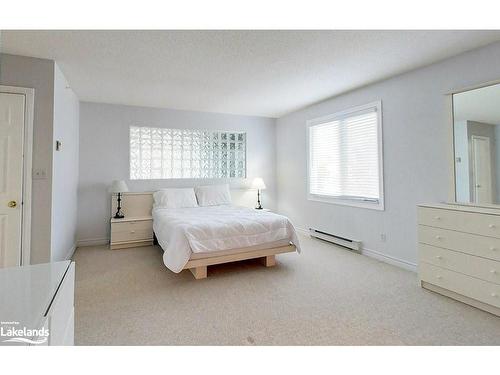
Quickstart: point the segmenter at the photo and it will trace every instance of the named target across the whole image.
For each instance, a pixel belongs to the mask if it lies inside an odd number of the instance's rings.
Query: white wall
[[[52,141],[53,157],[52,196],[52,208],[51,261],[58,261],[67,259],[71,256],[76,244],[77,212],[77,207],[79,140],[79,101],[77,97],[69,86],[59,67],[55,63],[53,143]],[[59,152],[54,149],[56,140],[62,141],[62,146]]]
[[[276,199],[275,186],[275,120],[268,118],[150,108],[80,102],[80,137],[78,215],[78,228],[77,235],[80,245],[101,243],[109,239],[110,195],[106,191],[113,179],[122,179],[126,181],[131,191],[152,191],[162,187],[180,187],[216,183],[225,180],[183,179],[159,180],[129,180],[129,126],[134,125],[171,128],[233,130],[247,132],[247,179],[233,179],[229,180],[233,189],[243,188],[249,185],[254,177],[262,177],[267,185],[263,199],[264,206],[274,208]],[[247,189],[231,191],[238,204],[255,204],[256,193]]]
[[[33,143],[33,169],[43,169],[46,173],[47,179],[33,180],[32,187],[32,221],[31,250],[31,263],[40,263],[50,261],[51,236],[52,166],[53,115],[54,93],[54,61],[50,60],[4,54],[0,54],[0,84],[5,85],[35,88]]]
[[[499,79],[500,75],[500,64],[493,63],[500,60],[500,42],[469,52],[448,60],[356,90],[295,112],[277,120],[277,170],[278,210],[289,216],[296,225],[301,228],[314,227],[343,236],[362,240],[366,248],[396,259],[410,266],[417,263],[416,238],[416,207],[417,203],[447,201],[449,188],[449,154],[451,145],[449,139],[448,109],[445,93],[455,89]],[[379,211],[308,201],[306,195],[306,120],[382,99],[383,111],[384,149],[385,211]],[[381,241],[381,232],[386,234],[386,242]]]
[[[31,264],[35,264],[65,259],[69,255],[75,243],[78,169],[78,100],[72,90],[66,88],[67,82],[59,68],[52,60],[5,54],[0,54],[0,84],[14,86],[35,88],[33,144],[33,169],[44,170],[46,178],[32,180]],[[63,139],[65,148],[59,152],[55,151],[55,139]]]

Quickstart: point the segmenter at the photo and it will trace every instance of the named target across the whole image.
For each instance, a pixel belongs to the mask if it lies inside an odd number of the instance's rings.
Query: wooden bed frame
[[[207,266],[245,260],[259,258],[264,266],[271,267],[276,265],[275,255],[278,254],[297,251],[294,245],[285,246],[265,249],[255,250],[233,254],[189,260],[183,269],[189,269],[196,279],[202,279],[207,277]]]
[[[271,267],[276,265],[276,261],[275,256],[278,254],[297,251],[295,245],[288,245],[279,247],[265,249],[253,250],[232,254],[195,259],[189,260],[183,269],[189,269],[196,279],[203,279],[207,277],[207,267],[213,265],[260,258],[264,266]],[[153,192],[131,192],[122,194],[122,209],[127,218],[140,217],[152,217]],[[112,216],[116,211],[116,199],[113,194],[111,208]]]

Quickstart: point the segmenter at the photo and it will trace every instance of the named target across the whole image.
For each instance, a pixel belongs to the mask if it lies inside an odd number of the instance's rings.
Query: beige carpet
[[[112,251],[103,246],[78,248],[74,256],[76,263],[76,291],[75,340],[77,345],[480,345],[485,344],[500,345],[500,318],[420,288],[415,274],[342,249],[320,241],[301,236],[303,254],[284,254],[277,257],[278,265],[273,268],[264,268],[256,260],[209,267],[208,279],[196,281],[188,270],[176,275],[162,264],[161,251],[157,246]]]

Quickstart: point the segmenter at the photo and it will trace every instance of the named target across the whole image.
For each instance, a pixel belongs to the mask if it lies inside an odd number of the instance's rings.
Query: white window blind
[[[246,178],[246,134],[242,132],[236,132],[158,128],[130,126],[130,179],[203,178]]]
[[[382,193],[381,188],[381,172],[382,154],[380,138],[381,128],[379,112],[381,103],[377,103],[360,107],[321,119],[311,121],[309,128],[309,195],[362,202],[380,203]]]

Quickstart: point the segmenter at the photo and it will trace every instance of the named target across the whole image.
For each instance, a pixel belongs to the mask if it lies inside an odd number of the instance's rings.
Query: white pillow
[[[215,185],[199,186],[195,188],[196,197],[200,206],[207,206],[224,205],[231,204],[231,197],[228,183],[223,185]]]
[[[154,208],[179,208],[194,207],[198,207],[195,194],[193,188],[172,188],[170,189],[163,189],[158,191],[153,194],[154,204]]]

